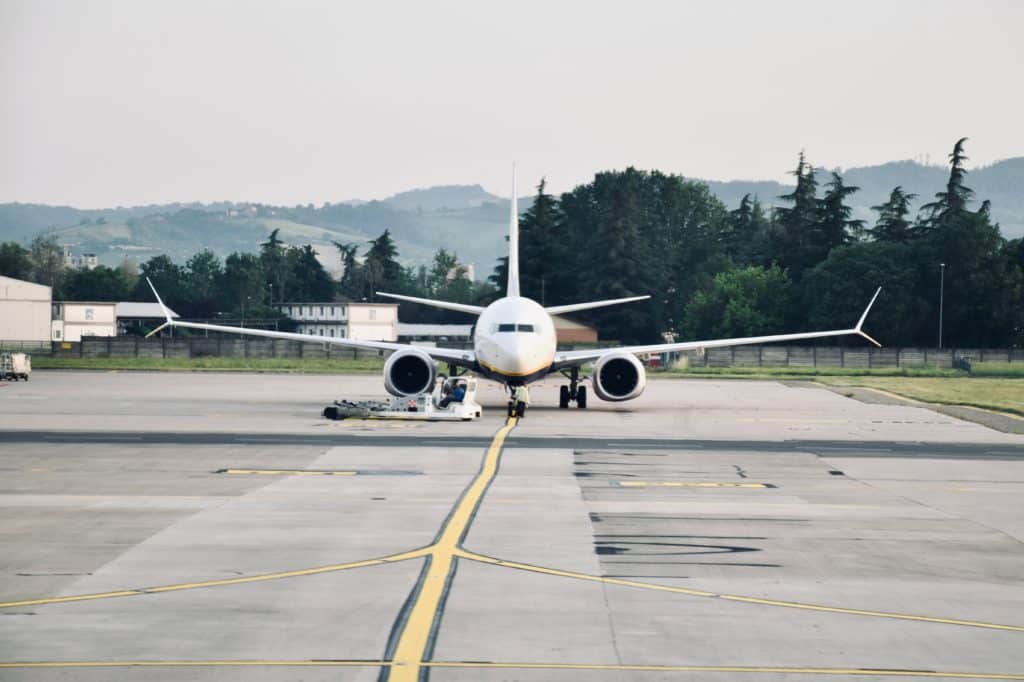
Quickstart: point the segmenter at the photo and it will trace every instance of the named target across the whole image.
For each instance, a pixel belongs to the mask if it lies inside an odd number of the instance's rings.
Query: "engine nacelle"
[[[593,379],[593,388],[598,397],[606,401],[618,402],[634,399],[642,393],[646,385],[646,375],[644,367],[637,357],[628,353],[617,353],[603,356],[594,364]]]
[[[412,396],[433,391],[437,372],[437,366],[433,359],[423,351],[416,349],[408,349],[394,352],[387,360],[384,367],[384,377],[385,387],[388,393],[394,396],[401,397]]]

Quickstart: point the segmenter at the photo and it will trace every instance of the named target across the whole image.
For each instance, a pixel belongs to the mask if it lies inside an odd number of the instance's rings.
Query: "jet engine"
[[[593,379],[594,390],[598,397],[606,401],[618,402],[634,399],[642,393],[646,385],[646,376],[644,367],[637,357],[628,353],[616,353],[603,356],[594,364]]]
[[[389,394],[400,397],[411,396],[429,392],[434,389],[437,367],[433,359],[423,351],[416,349],[408,349],[394,352],[387,360],[384,367],[384,376],[385,388]]]

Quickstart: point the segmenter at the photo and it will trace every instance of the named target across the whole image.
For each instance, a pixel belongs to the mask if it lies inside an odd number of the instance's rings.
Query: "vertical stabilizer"
[[[513,179],[512,196],[510,204],[510,218],[509,237],[508,276],[506,297],[520,297],[519,272],[519,241],[517,195],[517,186],[515,164],[513,164]]]

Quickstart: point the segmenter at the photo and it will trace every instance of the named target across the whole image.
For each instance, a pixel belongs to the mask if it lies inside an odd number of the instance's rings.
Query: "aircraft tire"
[[[569,408],[570,396],[569,386],[562,385],[559,392],[559,408],[564,409]]]
[[[577,408],[584,409],[587,407],[587,392],[585,386],[580,386],[577,391]]]

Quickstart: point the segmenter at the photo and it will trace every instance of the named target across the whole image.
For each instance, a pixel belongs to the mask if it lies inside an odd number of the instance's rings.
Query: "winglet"
[[[166,321],[148,334],[146,336],[147,339],[168,326],[173,326],[173,321],[169,309],[165,306],[160,297],[151,280],[147,276],[146,280],[154,294],[161,309],[166,319]]]
[[[877,346],[882,348],[882,344],[877,341],[863,331],[862,327],[868,315],[870,310],[882,289],[880,286],[867,306],[854,329],[855,332]]]

